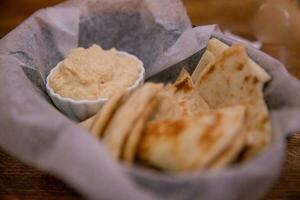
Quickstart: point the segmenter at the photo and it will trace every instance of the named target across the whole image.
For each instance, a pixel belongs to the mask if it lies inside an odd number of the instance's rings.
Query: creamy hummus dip
[[[125,89],[133,85],[139,77],[140,70],[140,65],[138,61],[128,56],[118,54],[116,49],[104,50],[99,45],[92,45],[89,49],[77,48],[72,50],[65,60],[62,61],[60,65],[52,74],[49,78],[49,85],[55,92],[62,96],[76,100],[96,100],[100,98],[108,98],[117,92]]]

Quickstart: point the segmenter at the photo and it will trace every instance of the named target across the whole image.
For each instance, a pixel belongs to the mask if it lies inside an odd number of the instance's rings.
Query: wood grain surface
[[[300,134],[295,134],[295,135],[288,139],[288,146],[286,154],[286,158],[280,179],[276,182],[274,186],[265,199],[268,200],[299,200],[300,198]]]
[[[54,200],[73,200],[82,199],[82,197],[55,177],[24,164],[0,149],[0,200],[37,200],[41,199]],[[229,1],[209,0],[204,1],[200,0],[183,0],[188,9],[188,13],[194,24],[205,24],[218,23],[224,29],[229,29],[235,33],[251,39],[254,39],[249,25],[260,0],[233,0]],[[288,140],[288,148],[286,154],[286,159],[281,176],[272,189],[265,198],[268,200],[296,200],[300,199],[300,134],[296,134]],[[0,38],[11,30],[36,10],[43,7],[54,5],[63,0],[20,0],[16,1],[6,0],[0,0]],[[276,45],[269,44],[263,46],[263,50],[273,56],[279,59],[288,66],[289,71],[293,73],[295,76],[300,78],[300,66],[291,68],[288,61],[292,59],[299,59],[299,56],[294,56],[285,47]],[[239,12],[234,11],[239,10]]]
[[[32,167],[26,165],[9,155],[0,150],[0,200],[38,200],[45,199],[50,200],[54,199],[61,200],[65,200],[82,199],[78,194],[63,183],[54,177],[38,170]]]

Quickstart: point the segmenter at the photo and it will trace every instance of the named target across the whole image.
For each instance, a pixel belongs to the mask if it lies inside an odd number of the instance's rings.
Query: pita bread
[[[174,94],[184,94],[193,91],[195,87],[194,83],[191,78],[190,74],[183,68],[180,73],[178,77],[170,89],[173,90]]]
[[[188,72],[184,69],[183,69],[174,84],[170,86],[166,86],[164,90],[159,93],[157,98],[159,102],[158,108],[155,113],[152,117],[152,120],[164,119],[173,118],[173,119],[183,117],[181,116],[193,115],[203,111],[209,110],[208,104],[204,100],[201,96],[196,90],[193,82]]]
[[[131,95],[127,100],[116,112],[112,118],[105,131],[103,139],[104,144],[112,154],[113,158],[120,159],[122,146],[125,145],[125,140],[128,136],[134,125],[150,102],[163,87],[163,85],[161,84],[146,83],[146,84],[142,86],[131,94]]]
[[[128,163],[132,163],[134,159],[137,148],[140,141],[141,135],[144,130],[144,129],[146,122],[153,111],[157,103],[157,99],[153,99],[145,109],[137,121],[134,125],[130,133],[126,142],[125,143],[125,147],[124,147],[122,159],[128,162]]]
[[[239,45],[235,45],[225,50],[217,59],[215,64],[206,68],[202,73],[196,84],[196,88],[204,99],[212,109],[216,109],[240,104],[245,106],[247,111],[245,125],[247,141],[247,145],[250,147],[251,151],[259,152],[260,151],[271,142],[271,132],[270,119],[268,115],[268,111],[263,96],[263,87],[265,82],[269,80],[267,77],[269,77],[263,69],[257,69],[258,65],[254,65],[249,59],[243,46]]]
[[[180,118],[178,117],[182,116],[182,109],[179,105],[172,92],[168,90],[161,90],[157,95],[158,105],[155,111],[152,115],[150,119],[150,121],[153,121],[161,119],[174,118]]]
[[[237,107],[226,108],[216,111],[209,111],[200,113],[194,116],[183,117],[179,119],[167,119],[155,121],[148,123],[146,127],[145,133],[141,141],[137,155],[139,159],[149,163],[159,168],[173,172],[180,171],[191,171],[203,169],[227,148],[234,139],[239,133],[243,123],[245,110],[243,106],[235,106]]]
[[[183,111],[186,110],[187,115],[191,115],[204,111],[209,110],[209,106],[208,105],[197,90],[195,90],[195,86],[189,73],[184,69],[183,69],[181,73],[181,74],[173,85],[173,91],[177,100],[178,104],[182,107]]]
[[[229,48],[229,46],[217,39],[213,38],[208,42],[207,48],[206,50],[210,52],[216,57],[220,57],[222,55],[225,50]]]
[[[245,133],[246,133],[243,129],[235,138],[231,144],[214,160],[209,164],[208,169],[211,170],[217,170],[225,167],[229,164],[236,160],[237,156],[238,157],[242,150],[245,145]]]
[[[220,57],[223,53],[225,50],[229,48],[230,47],[217,39],[213,38],[208,43],[207,51],[210,51],[216,57]],[[248,57],[247,59],[249,60],[249,65],[250,65],[253,72],[254,73],[255,73],[259,80],[263,82],[266,82],[270,80],[270,76],[265,72],[265,70],[255,63],[253,60]]]
[[[88,130],[90,130],[91,127],[94,120],[95,120],[95,116],[93,116],[79,123],[80,126]]]
[[[125,93],[125,91],[121,92],[116,94],[108,100],[108,101],[102,108],[95,116],[94,120],[90,129],[91,133],[97,137],[99,137],[99,138],[103,136],[103,133],[109,121],[112,117],[113,114],[120,105],[122,99]]]
[[[198,81],[197,80],[202,72],[206,67],[214,64],[215,63],[215,59],[216,59],[214,54],[207,50],[202,56],[192,75],[192,80],[194,83]]]

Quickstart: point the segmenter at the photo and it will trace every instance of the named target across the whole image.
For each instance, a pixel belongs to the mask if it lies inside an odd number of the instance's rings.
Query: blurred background
[[[300,0],[183,0],[193,24],[196,25],[215,24],[219,24],[222,30],[231,32],[238,35],[246,38],[252,41],[260,41],[262,44],[262,50],[283,62],[291,73],[300,79]],[[41,8],[54,5],[64,0],[19,0],[15,1],[9,0],[0,0],[0,38],[6,34],[34,12]]]

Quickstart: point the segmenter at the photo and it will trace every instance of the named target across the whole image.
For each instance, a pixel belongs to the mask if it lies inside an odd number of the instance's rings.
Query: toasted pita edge
[[[113,114],[120,105],[120,103],[123,97],[124,97],[125,91],[123,91],[116,94],[108,100],[108,101],[102,108],[95,116],[95,118],[93,122],[90,130],[92,134],[99,138],[101,138],[103,135],[105,129],[108,124],[109,120],[111,119]]]
[[[91,127],[93,122],[94,122],[95,118],[95,115],[79,123],[80,126],[88,130],[90,130]]]
[[[201,73],[207,66],[212,65],[215,63],[216,59],[214,54],[212,54],[208,49],[202,56],[191,77],[193,82],[196,83],[198,79],[199,78]]]
[[[246,142],[246,134],[245,130],[241,130],[232,143],[214,160],[209,164],[208,169],[209,170],[217,170],[221,169],[225,167],[229,164],[233,162],[238,156],[242,150],[245,146]]]
[[[152,113],[157,103],[157,99],[153,99],[145,109],[137,121],[134,125],[125,143],[122,158],[129,163],[132,163],[135,157],[135,154],[138,147],[138,145],[140,141],[142,133],[145,127],[145,125],[148,119]]]

